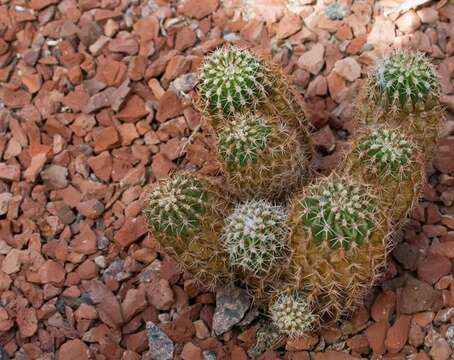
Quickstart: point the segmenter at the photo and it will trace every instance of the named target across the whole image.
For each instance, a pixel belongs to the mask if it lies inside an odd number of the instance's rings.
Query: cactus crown
[[[151,192],[148,201],[148,206],[145,210],[146,217],[151,228],[158,232],[164,232],[169,235],[176,236],[186,235],[195,231],[199,228],[201,218],[204,212],[204,202],[206,198],[206,194],[201,183],[197,178],[187,175],[178,175],[173,178],[163,183]]]
[[[242,115],[237,119],[228,124],[219,134],[219,153],[221,158],[228,162],[236,163],[243,166],[249,163],[256,163],[258,152],[266,148],[267,144],[267,140],[272,128],[265,123],[263,118],[253,115]]]
[[[405,169],[405,165],[409,164],[415,149],[414,144],[403,135],[396,131],[388,129],[379,128],[374,130],[359,143],[356,150],[358,152],[360,160],[370,169],[374,172],[386,175],[393,175]]]
[[[376,211],[375,200],[369,193],[367,188],[360,184],[350,180],[335,177],[331,177],[317,184],[309,186],[305,195],[299,202],[301,209],[301,221],[311,230],[312,238],[318,245],[326,241],[332,249],[342,248],[347,249],[363,244],[368,238],[375,225]]]
[[[222,238],[227,251],[230,257],[230,262],[233,266],[237,266],[248,272],[253,274],[264,273],[268,273],[277,260],[283,257],[286,246],[285,242],[288,231],[286,224],[286,212],[283,207],[274,205],[264,200],[252,200],[238,205],[233,212],[227,219],[223,231]]]
[[[273,322],[283,335],[284,334],[293,337],[301,336],[311,330],[317,319],[315,315],[312,312],[307,302],[301,293],[295,293],[290,295],[286,294],[280,295],[270,308],[270,314]]]
[[[378,63],[373,75],[377,84],[386,104],[393,105],[399,109],[408,108],[420,108],[424,109],[426,98],[437,96],[439,92],[439,86],[437,77],[434,68],[427,58],[421,52],[410,52],[399,50],[394,52],[382,61]]]
[[[266,95],[264,84],[266,80],[266,67],[262,60],[252,55],[249,51],[233,47],[229,47],[216,50],[206,61],[203,66],[200,74],[199,85],[198,87],[202,98],[207,104],[211,112],[218,112],[229,115],[238,111],[247,106],[249,107],[255,103],[260,102]]]

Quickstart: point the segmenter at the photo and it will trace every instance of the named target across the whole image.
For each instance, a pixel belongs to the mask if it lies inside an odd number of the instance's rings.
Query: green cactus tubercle
[[[405,165],[409,164],[415,151],[413,143],[397,131],[379,128],[374,130],[363,139],[358,145],[356,150],[363,164],[377,173],[381,173],[385,175],[389,174],[393,175],[405,169]]]
[[[385,103],[395,105],[400,108],[409,107],[424,107],[424,103],[427,98],[437,96],[439,89],[438,81],[435,72],[431,63],[422,53],[399,50],[393,53],[382,61],[378,63],[374,73],[375,80],[380,89],[380,93],[385,96]]]
[[[375,225],[374,219],[376,211],[375,200],[369,193],[367,188],[354,181],[334,177],[327,180],[311,186],[307,190],[306,195],[299,201],[301,221],[310,229],[312,238],[317,244],[321,244],[325,242],[333,249],[342,248],[347,249],[361,245],[367,240]]]
[[[251,115],[242,117],[229,123],[219,134],[219,152],[220,156],[224,161],[238,164],[242,166],[249,163],[255,163],[257,159],[257,153],[266,148],[268,136],[271,132],[271,127],[265,123],[263,119],[259,117]]]
[[[285,252],[286,247],[285,240],[288,233],[288,228],[286,225],[286,212],[283,207],[275,205],[263,200],[252,200],[238,205],[233,212],[227,219],[223,231],[222,239],[230,259],[230,264],[239,267],[251,274],[268,273],[277,260],[282,258]]]
[[[303,295],[299,293],[295,293],[293,294],[283,294],[279,296],[275,302],[271,304],[270,311],[271,319],[281,333],[293,337],[302,336],[311,330],[317,318],[312,312]]]
[[[145,211],[146,216],[149,224],[156,232],[163,233],[174,236],[180,236],[188,234],[198,230],[201,219],[204,213],[204,204],[206,196],[203,186],[197,178],[185,175],[178,175],[166,182],[161,184],[150,194],[148,201],[148,206]]]
[[[233,47],[217,49],[213,54],[206,59],[201,71],[199,81],[199,91],[203,100],[208,105],[210,112],[218,112],[229,115],[238,111],[247,106],[249,107],[263,100],[266,94],[265,84],[267,74],[266,67],[262,60],[252,55],[249,51]]]

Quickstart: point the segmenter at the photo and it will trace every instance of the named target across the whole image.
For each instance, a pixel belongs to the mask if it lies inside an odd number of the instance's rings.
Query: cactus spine
[[[210,179],[188,174],[178,174],[168,179],[160,181],[157,186],[149,195],[144,213],[151,231],[164,251],[175,258],[185,269],[189,271],[204,285],[214,287],[218,284],[224,282],[232,277],[226,265],[226,255],[222,250],[218,239],[222,230],[224,215],[230,207],[230,199],[224,195],[221,188]]]
[[[270,199],[277,199],[288,193],[301,184],[305,173],[305,167],[308,162],[307,157],[307,151],[300,145],[297,135],[279,121],[265,116],[244,114],[227,124],[218,132],[218,157],[228,182],[232,185],[236,192],[244,198],[257,197],[262,197]]]

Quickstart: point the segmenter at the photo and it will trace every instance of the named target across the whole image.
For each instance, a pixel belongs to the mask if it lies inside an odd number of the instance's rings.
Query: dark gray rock
[[[229,286],[219,291],[216,295],[216,308],[213,320],[213,330],[216,335],[222,334],[231,329],[231,328],[242,320],[250,306],[251,300],[245,291],[234,286]]]
[[[206,350],[202,352],[203,356],[203,360],[215,360],[217,359],[216,354],[214,351],[210,350]]]
[[[156,325],[150,321],[146,323],[146,331],[148,339],[149,347],[149,355],[152,360],[172,360],[175,346],[171,339]]]

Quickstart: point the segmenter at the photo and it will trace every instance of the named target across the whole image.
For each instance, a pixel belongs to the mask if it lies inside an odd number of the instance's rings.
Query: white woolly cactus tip
[[[239,267],[251,274],[268,273],[272,268],[275,263],[284,257],[286,248],[286,240],[289,230],[286,224],[287,216],[285,208],[275,205],[263,200],[253,200],[238,205],[233,212],[226,220],[222,235],[222,239],[227,252],[228,252],[231,265]]]
[[[380,93],[385,104],[394,106],[398,109],[425,109],[427,100],[431,98],[438,97],[440,89],[439,82],[434,67],[425,55],[420,52],[412,52],[405,50],[396,50],[390,55],[378,63],[373,74]]]
[[[150,195],[148,200],[148,204],[144,211],[146,217],[149,225],[155,232],[161,232],[176,236],[188,234],[197,230],[204,211],[204,204],[207,197],[202,184],[197,178],[187,175],[179,175],[160,184]]]
[[[265,85],[267,81],[267,71],[266,66],[263,61],[255,56],[247,50],[241,49],[234,47],[228,47],[215,50],[206,60],[201,69],[198,88],[202,99],[207,105],[211,112],[218,112],[229,115],[238,111],[244,108],[253,106],[264,99],[266,92]]]
[[[376,225],[377,211],[375,199],[370,193],[367,187],[347,178],[332,177],[306,188],[305,195],[299,200],[301,221],[310,229],[313,241],[318,244],[327,243],[332,249],[343,248],[347,250],[353,247],[359,246],[366,242]]]
[[[295,293],[290,295],[286,294],[280,295],[270,308],[270,315],[273,322],[280,331],[282,333],[291,337],[298,337],[307,334],[307,332],[311,331],[317,319],[318,318],[314,315],[304,297],[301,293]]]
[[[405,135],[398,132],[398,130],[384,129],[380,128],[374,130],[363,139],[358,145],[356,151],[358,154],[359,158],[366,167],[376,173],[381,173],[385,175],[396,175],[406,169],[410,168],[405,166],[411,163],[413,154],[415,153],[415,146]]]
[[[247,164],[256,162],[258,153],[266,148],[267,144],[267,140],[271,131],[271,127],[267,125],[264,119],[256,115],[246,114],[239,117],[226,125],[226,126],[219,134],[219,153],[221,158],[227,162],[236,163],[242,166]]]

